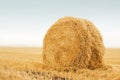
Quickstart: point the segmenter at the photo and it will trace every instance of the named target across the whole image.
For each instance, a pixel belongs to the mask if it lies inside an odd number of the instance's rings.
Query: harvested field
[[[64,71],[47,70],[48,69],[42,66],[40,60],[41,62],[40,56],[41,58],[40,48],[29,48],[31,47],[25,48],[19,48],[1,47],[0,50],[0,80],[120,80],[120,50],[119,48],[115,49],[114,48],[110,48],[106,50],[105,59],[105,63],[110,65],[113,67],[106,70],[97,69],[95,70],[83,69],[75,71]]]

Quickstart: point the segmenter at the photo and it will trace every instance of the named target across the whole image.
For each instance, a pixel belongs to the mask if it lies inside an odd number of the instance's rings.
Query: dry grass
[[[120,49],[107,49],[105,57],[105,62],[113,67],[107,70],[103,70],[97,69],[95,70],[83,69],[75,71],[69,71],[69,73],[66,69],[63,73],[63,71],[61,71],[45,70],[48,69],[41,65],[41,59],[40,48],[11,48],[1,47],[0,50],[0,80],[120,80]]]

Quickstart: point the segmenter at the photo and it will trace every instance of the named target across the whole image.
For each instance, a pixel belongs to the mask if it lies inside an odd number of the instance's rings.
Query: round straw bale
[[[49,66],[58,68],[60,67],[64,68],[65,67],[70,67],[85,68],[89,68],[93,69],[95,68],[99,68],[103,66],[103,61],[104,49],[104,44],[103,44],[101,35],[95,26],[90,21],[83,19],[71,17],[65,17],[60,19],[59,19],[56,23],[52,25],[50,29],[48,31],[44,39],[43,46],[43,54],[42,52],[43,58],[43,63]]]

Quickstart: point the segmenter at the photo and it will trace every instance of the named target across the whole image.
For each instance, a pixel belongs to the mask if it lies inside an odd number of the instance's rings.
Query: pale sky
[[[0,0],[0,46],[42,46],[44,36],[50,26],[56,21],[60,18],[66,16],[71,16],[88,19],[94,23],[101,32],[103,36],[104,43],[106,47],[120,47],[120,0]]]

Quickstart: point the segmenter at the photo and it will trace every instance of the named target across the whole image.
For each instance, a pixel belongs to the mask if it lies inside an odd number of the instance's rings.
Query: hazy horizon
[[[33,0],[35,1],[29,0],[18,0],[20,1],[14,0],[2,0],[4,1],[0,1],[0,46],[36,46],[41,47],[43,42],[42,42],[45,35],[45,34],[50,26],[60,18],[66,16],[72,16],[80,18],[85,18],[93,22],[97,27],[100,31],[103,37],[104,43],[106,47],[120,47],[120,14],[120,9],[119,11],[120,5],[120,1],[118,0],[98,0],[100,1],[94,0],[58,0],[60,1],[54,0],[49,1],[47,0]]]

